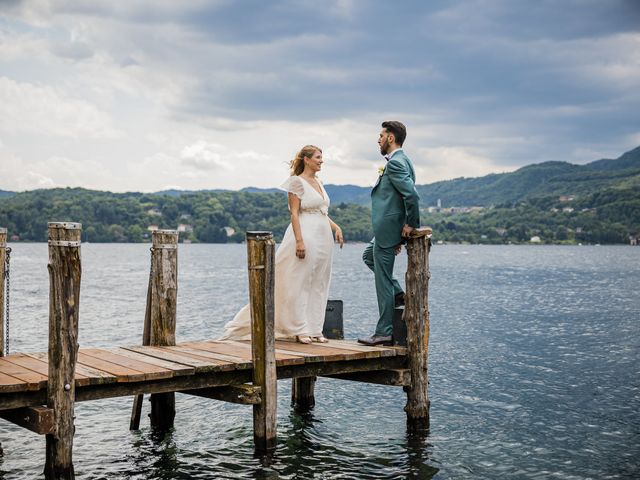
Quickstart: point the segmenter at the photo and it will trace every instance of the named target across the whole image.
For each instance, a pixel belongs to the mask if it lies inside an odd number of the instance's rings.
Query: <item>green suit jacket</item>
[[[415,188],[415,173],[412,163],[402,150],[398,150],[389,159],[383,173],[379,178],[371,193],[372,203],[372,221],[376,244],[383,249],[402,244],[401,229],[406,224],[416,228],[420,226],[419,211],[419,196]]]

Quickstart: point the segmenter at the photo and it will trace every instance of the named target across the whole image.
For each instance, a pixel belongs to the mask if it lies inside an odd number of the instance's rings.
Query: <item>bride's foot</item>
[[[311,344],[312,342],[312,341],[311,337],[307,336],[296,336],[296,341],[303,344]]]
[[[328,342],[327,338],[322,335],[318,336],[312,337],[312,341],[318,343],[326,343]]]

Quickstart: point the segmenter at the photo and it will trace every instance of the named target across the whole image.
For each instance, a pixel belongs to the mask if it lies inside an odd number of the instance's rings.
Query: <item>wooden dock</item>
[[[176,344],[175,332],[176,326],[178,232],[163,230],[153,232],[149,281],[141,345],[103,348],[79,348],[78,334],[81,272],[80,240],[81,224],[65,222],[49,223],[49,343],[47,353],[9,353],[5,343],[4,288],[8,268],[5,259],[8,252],[5,229],[0,228],[0,418],[47,437],[44,475],[47,480],[71,480],[75,478],[72,455],[74,434],[75,402],[126,396],[133,396],[130,429],[139,429],[143,395],[150,394],[151,407],[150,420],[152,428],[165,429],[173,427],[176,408],[175,392],[252,406],[255,446],[258,453],[270,452],[276,447],[277,379],[292,378],[292,405],[299,409],[311,408],[315,404],[314,387],[317,376],[402,387],[406,393],[407,426],[423,428],[429,425],[429,407],[427,370],[429,323],[428,300],[430,229],[425,227],[414,232],[407,245],[409,259],[406,277],[406,305],[402,315],[406,333],[406,346],[373,347],[336,339],[323,343],[305,344],[274,339],[274,260],[275,244],[271,232],[247,232],[249,295],[251,314],[251,341],[202,341]]]
[[[178,345],[161,347],[141,346],[79,349],[75,373],[75,401],[82,401],[140,394],[179,392],[249,404],[259,403],[260,396],[249,384],[253,378],[253,363],[250,343],[231,341],[184,342]],[[410,384],[406,361],[406,349],[401,347],[370,347],[347,341],[331,340],[325,344],[316,343],[307,345],[288,341],[275,341],[276,370],[278,379],[315,376],[323,376],[402,386]],[[19,353],[0,358],[0,416],[15,415],[8,410],[45,405],[49,367],[47,353]],[[43,434],[51,433],[47,427],[33,426],[33,430]],[[228,386],[241,386],[235,389]]]

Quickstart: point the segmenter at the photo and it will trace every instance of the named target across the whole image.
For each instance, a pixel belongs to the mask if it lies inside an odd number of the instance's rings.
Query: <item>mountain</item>
[[[284,191],[278,188],[266,188],[250,187],[246,187],[242,189],[239,191],[250,193],[280,193]]]
[[[15,192],[0,190],[0,197],[9,197],[15,195]]]
[[[587,195],[599,190],[610,188],[631,188],[640,187],[640,146],[615,159],[604,159],[595,161],[585,165],[578,165],[560,161],[551,161],[525,166],[511,173],[490,174],[482,177],[470,178],[460,178],[416,186],[421,198],[421,204],[425,206],[436,205],[439,198],[443,206],[487,206],[507,204],[549,196],[572,195]],[[370,188],[350,185],[325,185],[326,189],[332,199],[332,203],[340,202],[362,204],[370,204]]]

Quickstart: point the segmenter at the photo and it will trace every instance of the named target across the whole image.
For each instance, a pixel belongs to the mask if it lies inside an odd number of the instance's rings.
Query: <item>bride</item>
[[[328,342],[322,333],[330,283],[333,249],[332,230],[341,248],[344,242],[341,228],[328,217],[329,198],[322,184],[316,177],[323,163],[322,150],[312,145],[307,145],[301,149],[290,163],[291,175],[280,187],[287,191],[291,222],[275,255],[275,335],[277,339],[294,337],[299,343]],[[231,322],[227,323],[221,340],[246,340],[251,338],[250,308],[247,304],[239,311]]]

